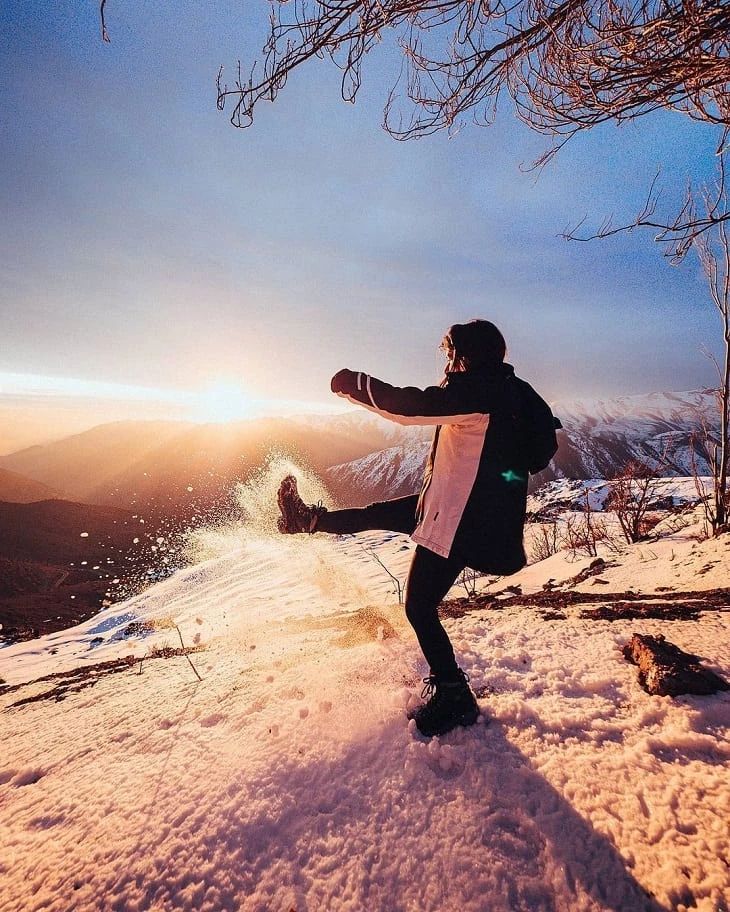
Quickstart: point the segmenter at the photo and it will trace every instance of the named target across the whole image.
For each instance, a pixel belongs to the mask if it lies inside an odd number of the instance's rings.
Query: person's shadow
[[[567,892],[575,898],[569,909],[588,907],[619,912],[665,912],[666,908],[644,889],[632,875],[627,864],[608,837],[596,831],[590,823],[576,811],[566,798],[539,773],[533,769],[527,757],[508,740],[504,727],[494,719],[480,734],[483,740],[483,762],[487,764],[486,777],[491,788],[489,803],[485,810],[483,831],[485,847],[494,860],[500,859],[509,871],[505,891],[508,901],[504,907],[511,910],[539,910],[562,912],[565,907],[555,898]]]
[[[215,889],[221,909],[295,909],[300,912],[357,908],[380,912],[453,912],[464,909],[482,912],[571,912],[585,909],[606,912],[668,912],[640,885],[610,839],[595,830],[508,739],[504,727],[497,721],[454,732],[442,740],[439,750],[406,731],[404,719],[387,719],[360,742],[327,743],[325,760],[308,745],[304,756],[292,746],[280,763],[253,776],[244,768],[233,774],[218,794],[202,791],[195,820],[177,819],[175,837],[186,850],[171,869],[144,876],[149,898],[173,897],[182,866],[204,856],[207,870],[205,886]],[[246,732],[241,732],[241,754],[245,757]],[[154,827],[147,835],[154,845]]]

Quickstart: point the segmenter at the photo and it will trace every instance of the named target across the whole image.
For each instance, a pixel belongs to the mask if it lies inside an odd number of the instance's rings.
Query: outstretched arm
[[[483,403],[477,403],[473,395],[464,390],[447,387],[431,386],[424,389],[413,387],[396,387],[362,372],[343,369],[332,378],[331,385],[332,392],[399,424],[410,425],[433,425],[456,424],[486,413]]]

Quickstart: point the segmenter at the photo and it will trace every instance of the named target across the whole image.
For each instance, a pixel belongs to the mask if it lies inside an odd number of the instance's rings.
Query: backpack
[[[521,460],[528,469],[529,473],[533,475],[547,468],[558,449],[556,430],[563,428],[560,420],[554,416],[547,402],[526,382],[517,380],[517,402],[513,402],[512,418],[517,424],[517,437],[520,442]]]

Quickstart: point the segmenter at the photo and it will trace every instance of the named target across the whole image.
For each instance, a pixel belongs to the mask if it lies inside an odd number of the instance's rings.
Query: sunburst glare
[[[222,423],[250,418],[256,413],[256,403],[248,393],[237,382],[220,380],[207,387],[195,396],[192,406],[191,415],[194,421]]]

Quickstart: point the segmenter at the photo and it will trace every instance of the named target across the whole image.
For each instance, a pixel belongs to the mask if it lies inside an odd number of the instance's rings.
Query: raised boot
[[[328,510],[322,505],[306,505],[298,494],[296,478],[292,475],[288,475],[283,479],[278,490],[277,501],[281,515],[276,522],[279,530],[283,534],[310,533],[315,532],[318,518]]]

